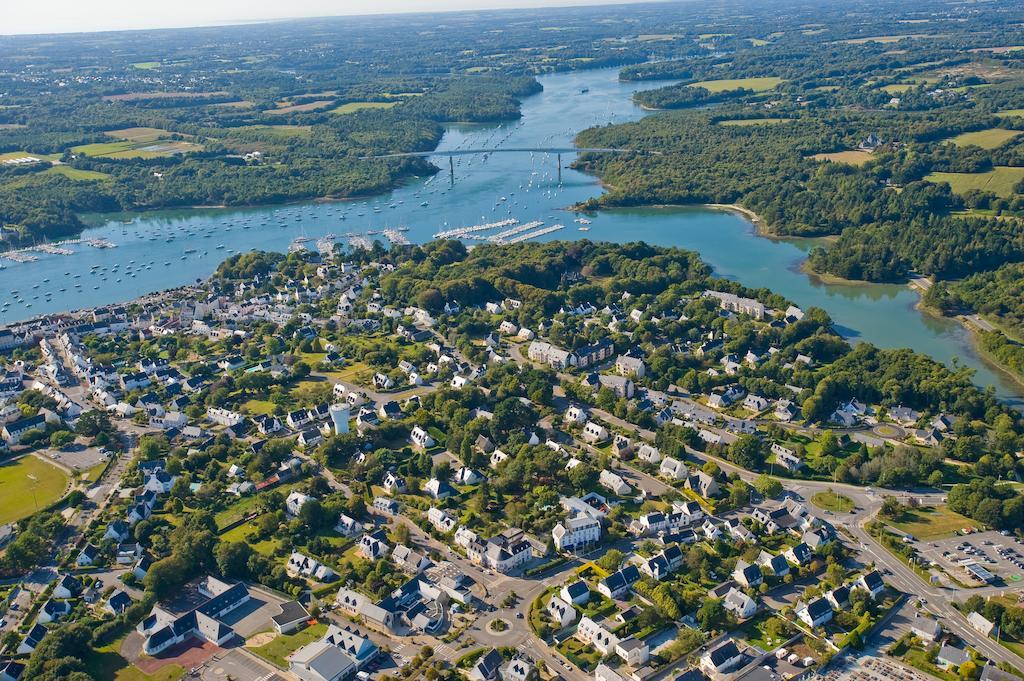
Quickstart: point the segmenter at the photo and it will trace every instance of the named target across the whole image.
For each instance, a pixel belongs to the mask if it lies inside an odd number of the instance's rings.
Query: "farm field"
[[[283,103],[279,104],[278,108],[265,111],[264,113],[271,115],[282,115],[290,113],[299,113],[312,111],[323,108],[333,103],[333,100],[318,100],[302,104],[293,104]]]
[[[875,36],[843,40],[838,42],[845,44],[852,45],[872,43],[879,43],[884,44],[895,43],[905,39],[919,39],[933,37],[939,37],[929,34],[905,34],[901,35],[893,35]]]
[[[790,118],[752,118],[748,119],[737,119],[718,121],[717,125],[737,127],[744,127],[760,125],[767,125],[785,123],[791,122],[796,119]]]
[[[937,506],[905,510],[898,521],[890,522],[892,526],[920,540],[928,540],[948,536],[962,528],[976,528],[977,524],[972,520],[950,510],[945,506]]]
[[[155,69],[160,68],[162,62],[156,61],[150,61],[146,62],[141,62],[133,63],[131,67],[142,70],[151,70]]]
[[[187,141],[164,139],[151,139],[142,141],[123,140],[103,143],[95,143],[74,147],[70,150],[77,154],[96,157],[104,157],[113,159],[166,157],[175,154],[201,150],[202,145]]]
[[[69,478],[61,469],[34,456],[28,455],[14,461],[6,462],[0,466],[0,524],[8,523],[28,516],[60,499],[68,486]]]
[[[755,92],[761,92],[773,89],[785,81],[784,79],[772,76],[765,77],[755,77],[735,79],[726,79],[702,81],[689,84],[690,87],[702,87],[713,93],[725,92],[730,90],[745,89],[751,90]]]
[[[950,185],[954,193],[962,194],[973,189],[989,191],[1001,197],[1010,197],[1013,193],[1014,186],[1024,178],[1024,168],[998,166],[992,170],[982,173],[959,173],[937,172],[926,175],[925,180],[936,183],[945,182]]]
[[[60,158],[60,154],[43,154],[25,151],[10,151],[12,152],[0,153],[0,162],[29,156],[43,160],[57,160]]]
[[[971,145],[980,147],[984,149],[994,149],[1003,145],[1021,134],[1021,131],[1011,130],[1000,128],[992,128],[990,129],[964,133],[949,139],[948,141],[958,146],[967,146]]]
[[[879,89],[891,94],[901,94],[913,88],[915,84],[909,83],[895,83],[883,86]]]
[[[1007,110],[998,111],[995,115],[1003,117],[1024,117],[1024,109],[1011,109]]]
[[[225,91],[215,91],[201,92],[179,91],[175,92],[161,91],[156,92],[142,92],[108,95],[101,97],[105,101],[137,101],[151,99],[171,99],[180,98],[199,99],[223,96],[229,94]]]
[[[56,165],[44,171],[45,173],[62,175],[70,179],[84,181],[108,179],[111,176],[102,172],[74,168],[66,165]]]
[[[822,161],[827,161],[859,166],[869,161],[872,157],[871,152],[856,150],[848,150],[846,151],[816,154],[810,157],[815,160]]]
[[[329,113],[334,114],[349,114],[357,111],[369,109],[388,109],[396,105],[399,102],[350,102],[330,110]]]
[[[254,132],[267,135],[269,137],[284,139],[308,136],[312,130],[311,126],[282,124],[284,125],[259,125],[243,126],[233,129],[242,132]]]

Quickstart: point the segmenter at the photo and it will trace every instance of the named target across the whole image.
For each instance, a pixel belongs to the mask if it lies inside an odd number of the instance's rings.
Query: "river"
[[[72,255],[39,254],[38,262],[6,264],[0,272],[0,289],[9,305],[0,311],[0,323],[36,315],[127,300],[145,293],[186,284],[209,275],[227,254],[254,249],[285,250],[297,238],[308,238],[311,249],[317,237],[403,226],[408,240],[422,243],[441,230],[512,218],[566,227],[541,239],[643,240],[656,244],[696,250],[722,276],[776,291],[803,307],[818,306],[828,311],[841,333],[853,341],[868,341],[882,347],[910,347],[951,365],[957,363],[973,368],[978,385],[994,387],[1001,398],[1019,403],[1022,390],[1002,373],[987,366],[971,346],[969,333],[956,322],[921,314],[915,307],[919,296],[904,285],[826,284],[799,271],[811,242],[761,238],[748,220],[734,213],[706,208],[652,208],[609,210],[590,217],[585,227],[563,208],[602,192],[596,178],[565,167],[559,184],[556,159],[548,154],[506,153],[454,157],[454,178],[449,178],[447,150],[479,148],[567,147],[578,131],[595,125],[633,121],[647,114],[630,101],[635,89],[657,87],[657,83],[620,83],[615,68],[542,76],[544,92],[525,99],[521,121],[499,124],[449,125],[434,162],[444,170],[432,178],[417,178],[388,193],[359,201],[307,203],[255,208],[164,211],[135,215],[91,216],[85,239],[105,238],[117,246],[102,250],[86,245],[71,245]],[[573,160],[571,155],[562,155],[563,166]]]

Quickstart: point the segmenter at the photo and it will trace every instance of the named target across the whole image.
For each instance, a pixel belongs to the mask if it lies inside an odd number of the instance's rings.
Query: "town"
[[[961,466],[1002,466],[972,452],[1019,446],[1019,422],[968,382],[951,401],[916,383],[957,379],[930,365],[925,377],[913,376],[914,359],[844,344],[825,315],[711,276],[693,253],[634,244],[535,243],[467,248],[457,241],[346,252],[248,253],[227,259],[208,282],[102,308],[40,317],[3,328],[2,439],[15,475],[39,481],[39,467],[57,470],[58,484],[4,502],[17,521],[4,526],[3,679],[33,678],[54,660],[74,657],[82,672],[114,660],[139,678],[270,679],[425,678],[757,681],[859,673],[858,678],[908,678],[917,673],[1007,680],[1024,667],[1012,643],[1024,632],[1016,605],[1022,565],[1018,493],[987,478],[962,482]]]

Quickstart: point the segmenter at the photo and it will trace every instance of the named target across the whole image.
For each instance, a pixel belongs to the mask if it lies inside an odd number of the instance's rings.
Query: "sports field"
[[[937,172],[929,174],[924,178],[928,181],[937,183],[944,182],[949,184],[954,193],[962,194],[972,189],[984,190],[1006,198],[1012,196],[1015,185],[1024,179],[1024,168],[1014,167],[997,166],[993,170],[982,173],[959,173]]]
[[[736,79],[726,79],[702,81],[689,84],[690,87],[701,87],[706,89],[713,93],[723,92],[740,89],[745,89],[757,92],[767,91],[775,88],[785,80],[778,77],[768,76],[766,77],[756,77]]]
[[[0,463],[0,524],[8,523],[28,516],[60,499],[68,488],[69,478],[61,469],[34,456],[28,455],[11,462]]]

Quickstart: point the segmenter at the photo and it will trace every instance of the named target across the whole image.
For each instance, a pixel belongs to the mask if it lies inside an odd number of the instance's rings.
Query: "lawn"
[[[388,109],[396,105],[398,102],[349,102],[330,110],[329,113],[336,114],[348,114],[367,109]]]
[[[847,513],[853,509],[855,505],[850,498],[832,491],[827,491],[814,494],[811,499],[812,503],[822,509],[836,513]]]
[[[572,662],[585,672],[591,672],[598,664],[602,658],[600,652],[588,644],[584,644],[576,638],[567,638],[555,647],[556,649]]]
[[[978,523],[966,517],[952,511],[945,506],[937,506],[906,510],[897,521],[888,524],[920,540],[929,540],[949,536],[961,528],[979,528]]]
[[[689,84],[692,87],[702,87],[713,93],[716,93],[740,89],[745,89],[757,92],[767,91],[775,88],[785,81],[781,77],[755,77],[736,79],[726,79],[702,81]]]
[[[774,649],[786,641],[784,638],[771,638],[766,631],[766,626],[769,621],[773,619],[777,619],[777,616],[766,613],[762,613],[751,620],[743,624],[739,631],[743,634],[749,644],[753,645],[765,651],[769,651]]]
[[[717,125],[727,126],[742,127],[762,125],[767,125],[791,122],[796,119],[788,118],[751,118],[749,119],[735,119],[719,121]]]
[[[813,155],[809,158],[819,161],[827,161],[858,166],[862,165],[871,160],[872,156],[871,152],[858,150],[847,150],[845,151],[826,153],[821,153]]]
[[[92,650],[86,655],[83,661],[90,677],[98,681],[177,681],[185,676],[186,671],[182,666],[175,664],[170,664],[160,668],[154,675],[146,674],[129,662],[117,652],[120,648],[121,639],[113,643],[98,649]]]
[[[55,165],[45,171],[43,173],[62,175],[70,179],[82,181],[101,180],[109,178],[108,174],[97,171],[78,169],[65,165]]]
[[[958,146],[976,146],[986,149],[995,149],[1005,144],[1021,134],[1021,131],[1011,130],[1000,128],[992,128],[984,130],[964,133],[947,140]]]
[[[215,514],[215,520],[218,527],[224,527],[243,518],[254,510],[255,510],[257,499],[255,495],[251,495],[240,499],[229,507]],[[284,484],[274,488],[279,491],[285,496],[300,483],[293,481],[292,483]]]
[[[1001,197],[1008,198],[1013,195],[1015,185],[1024,179],[1024,168],[1018,167],[996,166],[993,170],[982,173],[959,173],[939,172],[931,173],[924,178],[928,181],[936,183],[945,182],[949,184],[954,193],[962,194],[974,189],[989,191]]]
[[[240,525],[226,532],[220,536],[221,541],[228,542],[244,542],[250,545],[253,550],[262,555],[269,557],[280,547],[281,541],[276,538],[272,538],[260,541],[252,542],[248,539],[248,535],[256,530],[255,522],[251,521]]]
[[[241,405],[241,408],[244,413],[259,415],[266,415],[273,414],[277,406],[277,405],[270,401],[253,399],[254,400],[249,400]]]
[[[0,468],[0,524],[8,523],[28,516],[60,499],[67,489],[69,478],[61,469],[34,456],[28,455],[12,462],[5,462]]]
[[[327,624],[316,623],[294,634],[279,635],[265,645],[246,648],[251,652],[280,668],[287,669],[288,665],[287,657],[295,651],[323,637],[327,630]]]

